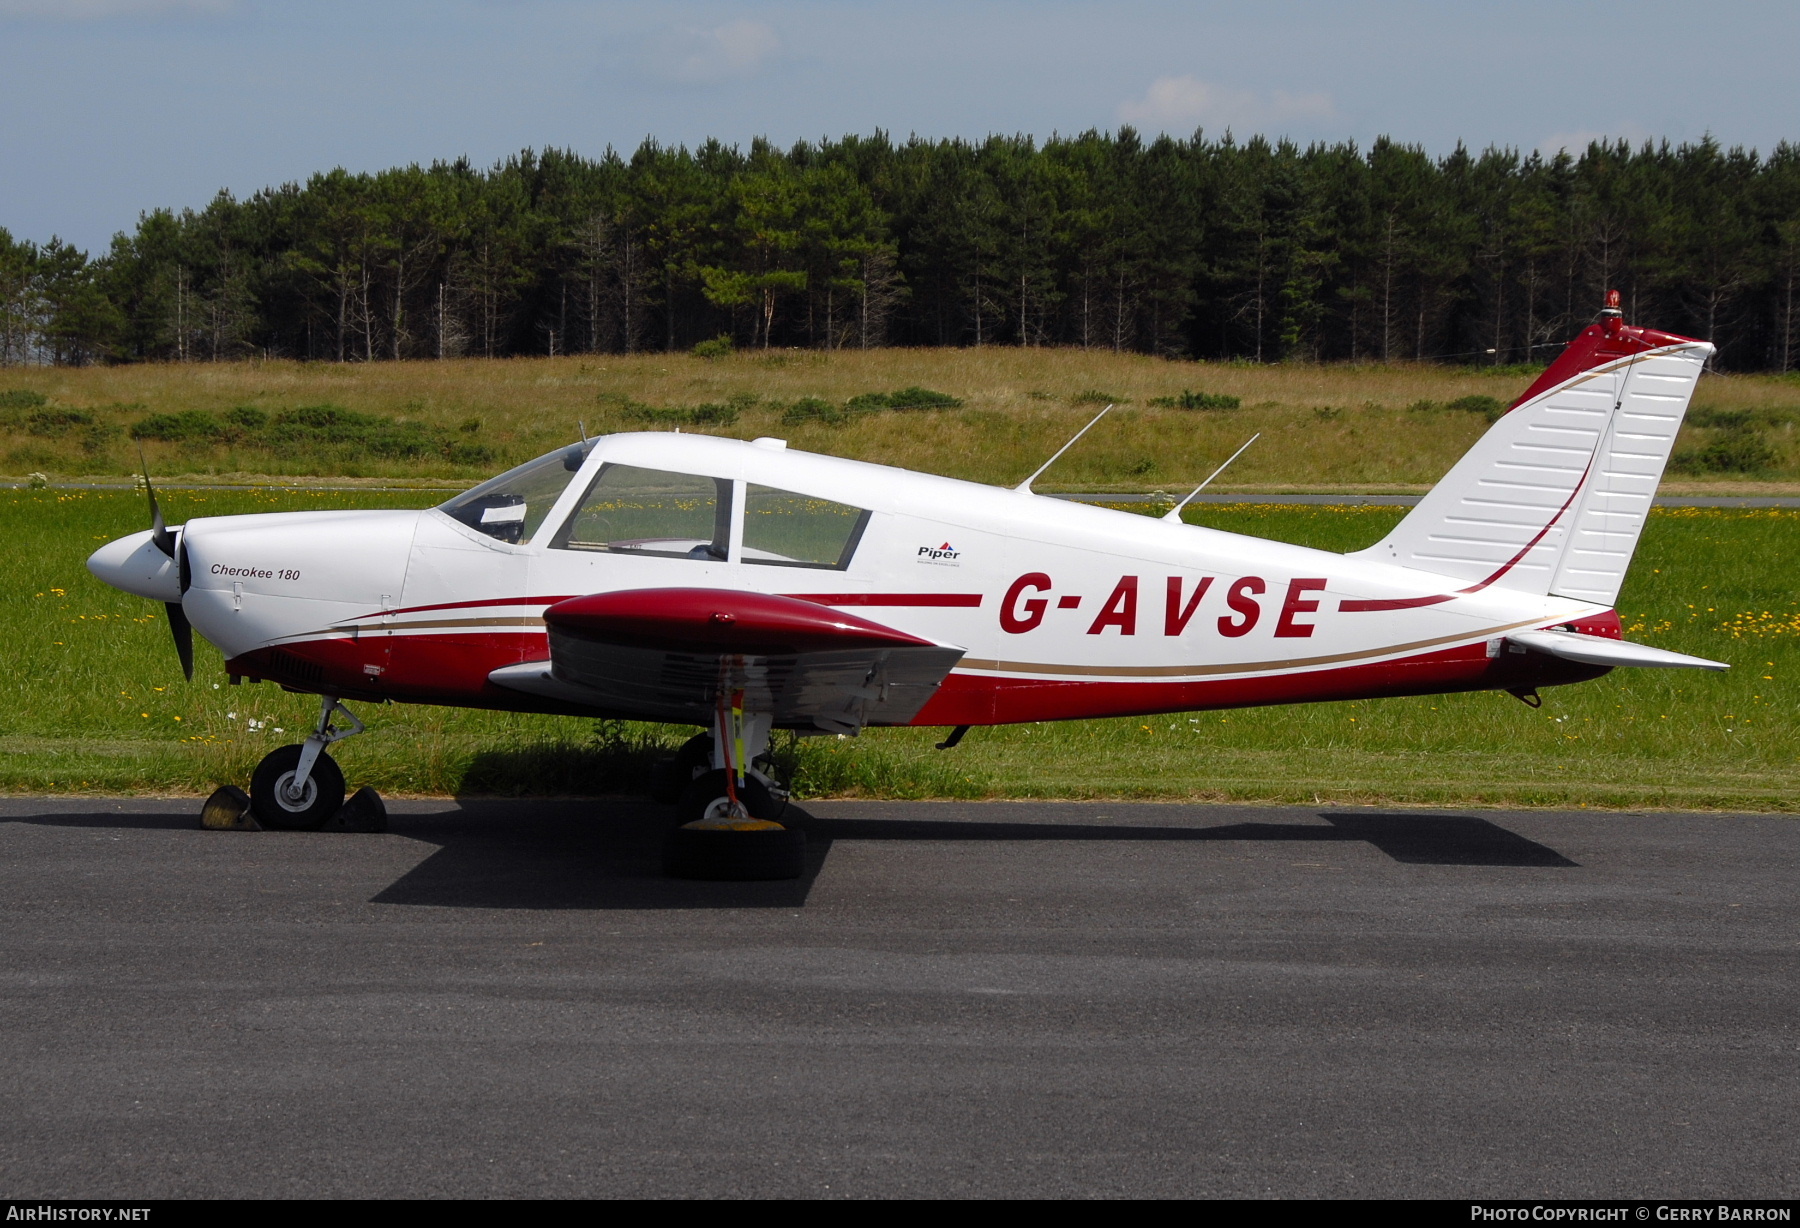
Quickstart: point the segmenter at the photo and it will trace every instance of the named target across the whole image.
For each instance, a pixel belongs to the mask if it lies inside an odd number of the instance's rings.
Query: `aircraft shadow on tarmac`
[[[670,820],[669,809],[629,798],[582,801],[466,799],[453,810],[392,815],[391,833],[439,846],[437,850],[372,898],[375,903],[469,908],[608,909],[795,907],[804,904],[836,841],[970,842],[1197,842],[1368,843],[1399,863],[1424,865],[1537,868],[1571,867],[1577,864],[1554,850],[1485,819],[1464,815],[1322,812],[1324,823],[1252,822],[1202,826],[818,817],[792,806],[787,820],[808,831],[808,869],[800,879],[782,882],[723,883],[674,880],[661,876],[659,851]],[[8,821],[54,826],[189,830],[198,816],[162,812],[63,812],[12,816]],[[336,841],[369,838],[321,833],[312,838]],[[258,838],[219,832],[219,839]]]
[[[1547,847],[1478,817],[1410,814],[1322,814],[1328,825],[1256,822],[1201,827],[867,818],[823,818],[792,807],[785,820],[808,831],[808,871],[798,880],[768,883],[688,882],[661,877],[660,846],[669,821],[668,810],[641,803],[517,803],[470,800],[458,812],[402,817],[395,830],[443,847],[374,898],[379,903],[464,907],[597,909],[785,907],[802,906],[837,841],[985,842],[994,841],[1162,842],[1191,841],[1368,842],[1398,862],[1413,864],[1545,868],[1570,867],[1577,864]]]

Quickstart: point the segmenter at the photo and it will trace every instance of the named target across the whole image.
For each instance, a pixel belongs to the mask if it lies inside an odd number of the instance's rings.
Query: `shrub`
[[[494,454],[491,448],[483,444],[470,442],[458,441],[449,444],[445,449],[446,458],[453,464],[461,466],[478,467],[490,466],[494,460]]]
[[[1496,398],[1486,395],[1476,394],[1462,397],[1448,403],[1446,408],[1456,411],[1480,414],[1490,423],[1497,421],[1505,412],[1505,405]]]
[[[446,432],[438,428],[356,412],[328,404],[301,407],[271,415],[252,407],[234,407],[221,417],[199,410],[149,415],[132,425],[133,438],[204,444],[238,443],[293,455],[324,452],[357,458],[414,459],[446,451]],[[492,460],[492,452],[478,445],[467,445],[472,449],[461,454],[471,458],[457,463],[484,464]]]
[[[81,446],[84,453],[91,457],[97,457],[107,453],[116,439],[123,433],[118,426],[108,423],[96,423],[83,428],[81,435]]]
[[[149,439],[173,442],[214,441],[221,439],[227,432],[226,425],[209,412],[200,410],[188,410],[170,414],[154,414],[141,419],[131,427],[130,434],[135,439]]]
[[[1778,454],[1761,433],[1746,426],[1725,430],[1700,448],[1685,450],[1674,457],[1670,467],[1677,472],[1691,474],[1754,473],[1773,467],[1778,459]]]
[[[959,399],[943,393],[917,386],[913,386],[888,393],[865,393],[852,398],[848,401],[845,408],[851,411],[864,411],[886,409],[900,410],[961,408],[963,402]]]
[[[1241,399],[1235,396],[1185,390],[1177,395],[1152,399],[1148,404],[1154,407],[1197,410],[1238,409],[1241,405]]]
[[[85,411],[62,409],[38,410],[28,416],[25,423],[28,433],[42,437],[55,438],[65,436],[78,428],[92,427],[95,422],[93,415]]]
[[[735,349],[732,339],[727,335],[721,335],[715,338],[697,343],[692,349],[692,354],[697,358],[713,360],[729,357]]]
[[[693,407],[687,411],[688,421],[696,425],[710,425],[727,426],[736,422],[739,416],[739,409],[733,404],[705,403]]]
[[[847,407],[841,407],[817,397],[804,397],[786,406],[783,411],[781,422],[788,425],[820,422],[829,425],[839,425],[851,417]]]
[[[1746,429],[1751,428],[1753,415],[1750,409],[1724,410],[1710,407],[1694,408],[1689,412],[1687,420],[1693,426],[1705,428]]]
[[[324,450],[382,459],[413,459],[442,450],[442,432],[416,423],[391,420],[327,404],[295,408],[275,414],[256,440],[263,446],[282,451]]]
[[[0,409],[35,409],[46,404],[47,398],[41,394],[27,389],[13,389],[0,392]]]
[[[1071,404],[1077,406],[1089,405],[1126,404],[1127,400],[1099,390],[1090,389],[1076,393],[1070,400]]]
[[[625,400],[622,404],[622,416],[631,421],[649,424],[682,425],[730,425],[738,419],[739,411],[734,405],[711,403],[690,407],[657,407]]]

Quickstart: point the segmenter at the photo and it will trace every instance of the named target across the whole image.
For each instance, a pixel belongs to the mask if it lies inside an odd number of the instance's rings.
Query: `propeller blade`
[[[194,674],[194,655],[192,627],[181,604],[177,602],[166,603],[170,626],[178,656],[186,679],[192,681]]]
[[[140,444],[139,448],[145,486],[151,515],[152,541],[167,557],[175,558],[175,545],[173,536],[169,531],[164,521],[150,478],[147,462]]]

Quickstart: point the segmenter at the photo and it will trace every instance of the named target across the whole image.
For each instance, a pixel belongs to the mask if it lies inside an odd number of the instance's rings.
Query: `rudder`
[[[1700,373],[1714,349],[1709,343],[1623,324],[1615,305],[1608,308],[1600,322],[1582,333],[1384,540],[1354,555],[1469,580],[1471,592],[1490,585],[1611,605],[1615,602]]]

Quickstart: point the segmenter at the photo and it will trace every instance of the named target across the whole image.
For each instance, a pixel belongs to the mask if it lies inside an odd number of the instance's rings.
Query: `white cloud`
[[[1122,121],[1147,128],[1184,133],[1202,127],[1215,132],[1230,128],[1238,131],[1259,129],[1295,120],[1330,119],[1337,113],[1330,97],[1322,93],[1292,94],[1278,89],[1266,95],[1202,81],[1191,75],[1157,77],[1142,97],[1121,103],[1116,113]]]
[[[663,76],[680,82],[706,84],[753,75],[781,49],[781,42],[773,28],[760,21],[741,19],[708,29],[685,29],[673,32],[654,57],[655,66]]]
[[[0,0],[0,17],[17,17],[72,21],[86,21],[117,17],[146,17],[225,14],[235,7],[236,0]]]

